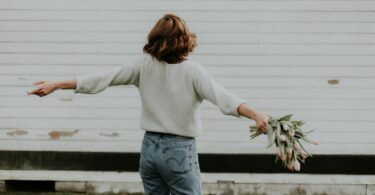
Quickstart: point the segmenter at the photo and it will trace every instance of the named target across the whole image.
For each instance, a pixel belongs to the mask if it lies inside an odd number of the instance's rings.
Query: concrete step
[[[202,181],[204,194],[217,195],[240,195],[265,194],[270,195],[289,194],[294,195],[301,194],[305,195],[332,194],[375,195],[375,175],[335,175],[313,174],[247,174],[243,173],[239,174],[227,173],[202,173]],[[86,192],[103,193],[107,192],[118,193],[122,192],[135,193],[142,193],[143,189],[141,179],[138,172],[107,172],[85,171],[55,171],[33,170],[0,170],[0,186],[2,191],[6,191],[7,181],[12,181],[16,180],[23,181],[54,181],[56,191],[63,192]]]

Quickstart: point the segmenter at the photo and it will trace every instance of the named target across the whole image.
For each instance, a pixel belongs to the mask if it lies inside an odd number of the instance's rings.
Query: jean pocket
[[[187,146],[182,146],[184,147],[170,148],[165,148],[164,152],[165,158],[166,163],[170,170],[175,173],[184,173],[192,171],[193,163],[192,156],[191,147]]]
[[[150,154],[148,154],[151,146],[151,141],[144,139],[142,142],[140,155],[139,164],[139,168],[142,169],[143,167],[144,162],[145,158]]]

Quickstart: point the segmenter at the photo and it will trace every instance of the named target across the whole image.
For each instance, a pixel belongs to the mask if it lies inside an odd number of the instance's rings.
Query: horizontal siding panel
[[[316,133],[328,133],[353,132],[355,128],[355,133],[372,133],[373,131],[374,122],[352,121],[323,121],[303,120],[307,123],[303,125],[302,129],[305,131],[314,129],[316,131],[310,135],[314,137]],[[255,125],[255,121],[244,118],[237,119],[230,117],[225,118],[227,119],[221,121],[204,119],[203,122],[204,126],[202,135],[206,132],[249,132],[248,126]],[[22,128],[12,127],[2,127],[0,131],[13,132],[17,130],[29,130],[27,131],[42,130],[48,131],[57,130],[68,130],[73,131],[77,129],[79,130],[92,131],[114,132],[133,131],[137,131],[141,130],[139,126],[138,127],[123,125],[124,126],[112,127],[100,127],[96,126],[88,127],[79,127],[73,128],[48,126],[50,127],[27,127],[23,126]],[[139,121],[139,119],[128,119],[124,121]],[[136,124],[132,122],[128,124]],[[357,128],[360,124],[361,128]],[[232,127],[237,126],[237,129]],[[16,131],[15,136],[18,135]]]
[[[254,55],[193,55],[189,58],[205,65],[223,65],[228,66],[232,65],[249,66],[255,65],[260,66],[329,66],[354,66],[358,65],[363,66],[374,66],[375,56],[315,56],[311,55],[301,56],[285,56],[273,55],[272,57],[268,56]],[[95,65],[106,65],[121,64],[132,61],[141,55],[141,50],[138,55],[80,55],[54,54],[0,54],[0,64],[58,64],[63,65],[67,64],[74,65],[80,64]]]
[[[303,74],[299,75],[284,75],[280,76],[268,75],[260,75],[244,76],[232,76],[228,77],[220,76],[214,76],[215,81],[230,90],[237,88],[248,88],[248,90],[252,90],[252,88],[259,88],[263,87],[270,88],[300,88],[304,87],[313,88],[329,88],[334,89],[358,87],[361,88],[373,88],[375,87],[372,83],[373,79],[370,75],[368,78],[362,78],[359,76],[352,76],[355,78],[345,78],[345,76],[334,75],[320,76],[304,76]],[[0,86],[9,87],[27,87],[27,90],[31,90],[37,88],[31,83],[41,80],[71,80],[76,78],[73,75],[68,77],[62,76],[46,76],[39,74],[40,76],[7,75],[0,77]],[[128,86],[121,85],[119,86],[111,86],[105,89],[114,88],[124,90],[124,94],[129,94],[134,97],[134,92],[128,93],[128,89],[135,86],[132,85]],[[332,80],[338,80],[336,84],[328,84]],[[23,92],[19,92],[18,95],[23,96]]]
[[[255,77],[253,78],[247,78],[247,76],[237,78],[237,76],[229,77],[225,77],[215,76],[215,80],[220,84],[226,87],[230,90],[233,88],[243,88],[247,87],[252,88],[252,87],[256,88],[265,87],[276,87],[278,86],[283,88],[294,87],[320,88],[332,88],[332,86],[338,88],[374,88],[373,80],[373,76],[358,78],[361,76],[351,76],[355,78],[344,78],[347,76],[338,75],[306,76],[302,76],[304,74],[296,75],[285,75],[279,74],[283,76],[269,75],[253,75],[248,77]],[[273,76],[273,80],[274,79],[279,77],[284,78],[279,85],[272,85],[272,82],[268,83],[268,82]],[[292,85],[290,80],[306,82],[299,85]],[[333,80],[337,80],[338,84],[328,84]],[[311,80],[307,77],[319,77]],[[260,82],[264,82],[264,84],[257,84]],[[250,83],[256,83],[254,84],[248,84]],[[290,69],[291,71],[295,70]],[[305,79],[301,78],[305,77]]]
[[[274,12],[258,10],[257,12],[248,12],[228,11],[224,12],[215,10],[202,12],[192,11],[186,11],[185,10],[173,12],[184,18],[185,21],[190,22],[197,22],[201,21],[208,22],[230,22],[234,21],[239,22],[250,22],[254,21],[277,22],[317,22],[315,21],[324,22],[374,22],[375,12],[336,12],[332,10],[325,12]],[[129,12],[128,11],[118,12],[102,10],[89,11],[79,10],[48,10],[46,9],[38,11],[33,10],[13,9],[9,10],[3,9],[0,13],[0,17],[3,20],[22,20],[61,21],[141,21],[154,21],[165,13],[165,11],[156,10],[152,12],[142,10]]]
[[[94,142],[90,141],[84,142],[86,141],[69,141],[61,140],[57,141],[53,140],[43,141],[38,140],[36,141],[14,140],[0,140],[0,146],[1,150],[12,151],[70,151],[75,152],[73,151],[88,152],[140,152],[141,145],[140,141],[113,142],[103,141],[98,141]]]
[[[0,108],[0,117],[11,116],[11,117],[24,116],[47,116],[56,117],[61,115],[64,116],[79,116],[83,117],[87,116],[108,117],[124,116],[128,109],[140,109],[142,105],[139,97],[120,97],[116,98],[112,97],[94,97],[90,98],[80,97],[44,97],[41,99],[38,97],[27,97],[24,94],[24,97],[0,97],[0,105],[5,106],[14,106],[18,108]],[[315,110],[320,111],[358,111],[362,110],[375,111],[375,100],[329,100],[315,99],[296,99],[292,100],[286,99],[245,99],[249,104],[255,106],[259,109],[264,110],[283,110],[292,112],[298,110],[311,111]],[[216,110],[217,106],[206,100],[202,106],[204,108]],[[40,111],[35,114],[35,110],[40,110]],[[21,108],[24,106],[29,106],[28,108]],[[50,109],[45,107],[54,107]],[[87,110],[83,110],[82,108],[87,108]],[[34,108],[31,111],[30,107]],[[51,113],[58,111],[58,113]],[[44,108],[38,108],[42,106]]]
[[[94,95],[97,97],[139,97],[139,93],[137,88],[135,86],[129,85],[125,85],[121,86],[112,86],[97,94]],[[4,97],[17,96],[22,96],[26,95],[26,92],[35,89],[35,86],[31,84],[33,82],[42,79],[39,79],[35,80],[30,80],[28,83],[27,87],[23,87],[16,84],[15,85],[7,86],[0,86],[0,89],[6,90],[7,91],[0,92],[0,95]],[[67,98],[71,98],[72,95],[76,96],[80,96],[88,98],[91,97],[95,97],[90,94],[75,94],[74,95],[73,90],[58,90],[51,94],[50,93],[50,97],[54,96],[56,97]],[[71,78],[65,78],[68,79],[73,79]]]
[[[71,151],[94,152],[140,152],[141,145],[140,141],[114,142],[87,142],[65,141],[61,140],[57,141],[28,141],[26,142],[22,140],[2,140],[0,144],[1,149],[11,151],[18,150],[25,151]],[[274,154],[275,152],[273,148],[265,148],[264,144],[254,144],[233,142],[229,144],[225,144],[206,142],[201,143],[199,141],[197,148],[200,153],[237,154]],[[362,155],[360,154],[373,155],[375,150],[374,144],[328,144],[317,146],[313,146],[306,144],[306,148],[313,154],[355,154]]]
[[[315,100],[320,99],[322,100],[327,99],[350,100],[373,100],[375,97],[375,90],[351,88],[311,88],[305,88],[304,86],[296,87],[275,86],[275,87],[259,85],[261,87],[233,88],[228,89],[233,93],[241,97],[251,99],[249,100],[260,99],[288,99],[292,100],[301,99],[311,99]],[[110,87],[94,96],[89,94],[73,94],[71,90],[65,90],[55,91],[50,97],[62,98],[63,100],[67,99],[68,100],[77,97],[93,98],[96,97],[139,97],[138,89],[134,87],[114,86],[116,87]],[[26,87],[14,86],[7,86],[9,87],[0,86],[0,95],[4,97],[21,97],[25,98],[26,92],[36,88],[33,86]],[[28,105],[27,107],[32,107],[32,105]],[[122,88],[127,88],[123,90]]]
[[[144,43],[147,37],[147,33],[116,33],[96,32],[98,33],[92,32],[87,33],[77,32],[0,32],[0,41],[3,42],[59,42],[60,44],[73,43],[77,42],[82,44],[83,43],[89,44],[96,43],[102,43],[102,42],[106,43],[110,42],[111,43],[119,43],[123,42],[128,43]]]
[[[108,128],[112,129],[120,127],[126,127],[130,129],[136,129],[136,128],[140,129],[140,119],[106,119],[108,120],[102,119],[101,120],[95,119],[78,119],[76,120],[71,118],[68,123],[66,119],[26,119],[22,120],[18,119],[0,119],[1,124],[2,128],[18,128],[22,129],[31,128],[36,128],[59,129],[66,129],[89,128]]]
[[[269,113],[275,116],[279,116],[288,114],[293,113],[296,117],[296,119],[302,119],[308,121],[356,121],[369,122],[373,121],[373,117],[375,113],[375,110],[359,110],[361,111],[353,110],[341,110],[337,111],[333,110],[296,110],[290,109],[288,110],[270,110],[265,113]],[[16,125],[18,124],[13,122],[18,119],[25,122],[30,121],[40,121],[45,120],[52,123],[61,121],[61,122],[69,120],[69,123],[73,123],[77,124],[82,123],[86,120],[91,121],[95,120],[105,122],[115,120],[123,121],[130,120],[139,120],[141,113],[140,109],[131,108],[127,108],[121,115],[114,117],[91,117],[93,118],[85,117],[76,117],[72,116],[62,117],[54,117],[50,116],[41,118],[42,117],[20,117],[14,118],[10,117],[2,118],[2,125],[14,128],[16,127],[7,125]],[[203,109],[202,112],[202,118],[205,120],[227,120],[235,117],[222,114],[218,109]],[[89,128],[92,124],[85,124],[84,126],[88,125]],[[38,123],[35,127],[40,127]],[[242,119],[247,120],[246,117]],[[235,126],[234,128],[239,128]]]
[[[322,1],[318,3],[312,0],[308,1],[288,1],[287,3],[278,0],[274,1],[211,1],[124,1],[112,0],[108,1],[96,0],[82,0],[78,1],[74,0],[35,0],[31,1],[27,0],[1,0],[1,9],[29,9],[42,10],[46,9],[69,10],[91,10],[95,11],[100,10],[109,10],[113,11],[118,10],[126,10],[130,11],[147,10],[167,11],[172,10],[177,11],[184,10],[207,11],[216,11],[220,10],[225,11],[248,11],[252,10],[287,11],[321,11],[325,10],[346,11],[371,11],[375,4],[373,1]]]
[[[260,67],[232,66],[231,65],[225,66],[207,66],[203,64],[208,71],[220,82],[224,84],[239,86],[249,86],[245,84],[255,80],[246,80],[248,79],[274,77],[286,77],[292,80],[292,77],[303,78],[310,77],[329,78],[334,79],[335,77],[346,78],[348,83],[345,83],[345,78],[342,82],[343,86],[355,83],[356,81],[361,82],[363,87],[367,86],[366,78],[375,78],[375,67],[314,67],[266,67],[258,66]],[[25,84],[32,84],[25,81],[30,76],[34,79],[39,79],[45,75],[53,75],[47,77],[57,76],[74,77],[77,75],[81,75],[99,73],[106,70],[115,69],[122,66],[122,63],[117,65],[89,66],[62,66],[64,65],[48,66],[54,68],[44,68],[47,66],[37,65],[32,66],[28,65],[0,65],[1,72],[0,75],[14,75],[12,76],[5,76],[0,79],[3,81],[8,78],[12,78],[24,83]],[[14,83],[14,81],[6,82],[0,84],[3,85],[10,83]],[[327,79],[321,79],[320,81],[327,83]],[[130,64],[131,62],[128,63],[124,62],[123,64]],[[349,79],[351,78],[357,78],[355,79]]]
[[[208,33],[204,33],[200,32],[198,35],[198,49],[201,43],[208,44],[253,44],[259,46],[266,44],[300,44],[304,45],[329,44],[336,44],[345,46],[355,44],[375,44],[375,34],[361,34],[357,33],[345,34],[340,33],[326,34],[321,33],[317,34],[310,33],[308,34],[284,33],[220,33],[216,32]],[[40,43],[40,42],[66,44],[76,43],[83,44],[109,43],[116,44],[124,44],[133,43],[144,44],[148,33],[133,33],[127,32],[121,33],[99,32],[0,32],[0,42],[7,42]]]
[[[248,84],[251,82],[262,82],[262,80],[254,80],[258,78],[262,79],[266,78],[271,79],[285,78],[285,83],[281,86],[282,82],[278,85],[285,88],[290,87],[300,87],[315,88],[313,87],[322,88],[334,88],[332,87],[341,88],[374,88],[375,86],[372,82],[375,79],[371,76],[358,76],[353,76],[335,75],[333,72],[332,75],[322,75],[318,76],[308,75],[304,75],[304,73],[298,74],[298,73],[287,75],[283,75],[284,71],[280,71],[280,74],[274,73],[274,75],[268,74],[263,75],[260,73],[257,75],[245,76],[245,75],[225,77],[217,76],[215,78],[217,82],[224,86],[229,88],[240,87],[255,87],[257,86],[261,88],[262,84],[258,85],[254,84]],[[287,78],[291,83],[291,80],[295,79],[295,82],[304,77],[306,81],[310,77],[317,78],[319,79],[311,80],[310,81],[315,81],[314,84],[309,84],[309,81],[298,86],[291,86],[287,84]],[[337,80],[338,84],[329,84],[332,80]],[[264,83],[265,87],[271,86],[270,84]],[[296,71],[291,68],[290,71]],[[272,85],[273,87],[277,87],[277,85]],[[252,79],[247,77],[255,77]]]
[[[227,151],[234,151],[229,153],[232,154],[274,154],[275,152],[274,148],[270,148],[268,149],[264,148],[264,144],[259,144],[255,145],[244,143],[238,143],[234,143],[226,145],[215,143],[203,143],[197,148],[204,153],[218,153],[227,154]],[[327,154],[336,155],[345,154],[359,154],[357,155],[365,154],[374,155],[373,151],[375,148],[373,144],[345,144],[345,146],[342,144],[326,144],[324,145],[316,146],[306,145],[305,147],[310,153],[315,154]],[[219,152],[215,152],[216,149]]]
[[[75,64],[106,65],[121,64],[125,62],[134,60],[142,54],[140,50],[138,55],[94,55],[95,57],[92,55],[62,55],[40,54],[0,54],[0,65],[5,63],[10,64],[14,63],[19,64]]]
[[[331,23],[311,22],[307,23],[269,22],[265,23],[257,22],[223,22],[219,23],[203,22],[190,22],[189,25],[192,30],[198,33],[203,32],[228,32],[226,33],[239,32],[245,33],[250,32],[256,32],[258,33],[263,32],[284,33],[288,32],[301,33],[350,33],[373,33],[374,31],[373,25],[363,22]],[[154,22],[135,22],[131,21],[117,22],[89,22],[85,21],[79,22],[68,22],[60,21],[62,22],[40,21],[0,21],[0,31],[12,31],[35,32],[56,32],[58,31],[73,32],[148,32],[150,28],[154,25]]]
[[[230,144],[210,143],[204,142],[199,144],[198,145],[198,150],[204,153],[239,154],[275,154],[275,148],[265,148],[265,144],[252,144],[240,142],[234,142]],[[335,143],[333,144],[322,144],[318,146],[307,144],[304,145],[307,150],[314,155],[315,154],[328,154],[332,155],[349,154],[366,155],[364,154],[370,155],[374,155],[375,146],[373,143],[369,144],[356,143],[354,144],[340,144]]]
[[[22,130],[22,132],[27,133],[22,135],[18,134],[17,136],[16,132],[21,132],[21,130],[1,130],[0,135],[0,140],[7,140],[11,139],[20,140],[38,140],[43,141],[54,140],[87,141],[111,141],[115,142],[132,141],[139,141],[142,139],[144,131],[140,130],[131,130],[115,131],[81,130],[71,130]],[[206,132],[198,139],[202,142],[210,142],[214,141],[229,142],[236,142],[234,141],[244,142],[249,141],[257,143],[264,143],[264,139],[258,139],[250,140],[249,133],[245,132],[244,133],[238,132]],[[363,136],[367,135],[363,132]]]
[[[109,141],[114,142],[137,141],[141,141],[144,133],[144,131],[140,130],[106,131],[99,130],[85,130],[75,129],[71,130],[67,129],[47,130],[28,129],[22,130],[8,130],[0,129],[0,140],[21,140],[30,141],[37,140],[41,141],[56,140],[83,141]],[[254,144],[262,144],[267,145],[267,136],[263,135],[252,140],[250,138],[250,133],[246,131],[205,131],[198,139],[199,142],[210,142],[231,143],[236,142]],[[318,139],[323,144],[353,144],[357,143],[368,144],[373,143],[372,133],[359,133],[354,131],[350,132],[343,132],[338,136],[336,132],[324,132],[320,131],[308,136],[314,139]]]
[[[102,124],[109,121],[96,122],[98,120],[82,120],[82,122],[86,122],[85,125],[79,125],[75,126],[66,123],[62,125],[59,120],[44,120],[43,124],[37,124],[30,126],[28,126],[30,120],[23,121],[16,126],[13,124],[17,124],[15,119],[8,119],[8,126],[2,125],[2,129],[11,131],[20,130],[36,130],[40,129],[49,130],[69,130],[73,131],[77,129],[82,130],[89,130],[106,131],[107,132],[114,131],[141,130],[140,125],[140,119],[126,119],[119,126],[114,125]],[[306,123],[302,129],[307,130],[315,129],[316,131],[311,135],[314,136],[318,132],[334,132],[339,134],[342,132],[348,132],[369,133],[373,132],[373,129],[375,122],[351,121],[320,121],[304,120]],[[203,133],[210,131],[229,131],[248,132],[248,126],[255,125],[255,121],[244,118],[239,119],[228,117],[224,120],[211,120],[203,119]],[[119,120],[112,120],[118,124]],[[0,119],[1,122],[5,119]]]
[[[285,44],[281,45],[262,45],[240,44],[227,44],[223,45],[213,44],[201,44],[195,51],[196,54],[228,54],[239,55],[243,54],[258,55],[338,55],[375,55],[375,45],[292,45]],[[142,51],[143,44],[133,44],[129,43],[125,44],[80,44],[40,43],[0,43],[0,53],[8,53],[53,54],[96,54],[100,55],[107,54],[117,55],[126,54],[133,54]]]

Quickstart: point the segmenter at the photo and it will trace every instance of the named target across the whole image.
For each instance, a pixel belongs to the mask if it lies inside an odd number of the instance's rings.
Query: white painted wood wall
[[[0,0],[0,150],[100,151],[121,152],[139,152],[143,131],[139,128],[141,104],[137,88],[133,86],[121,86],[111,87],[96,95],[75,94],[70,90],[58,91],[48,97],[27,96],[26,92],[35,88],[31,83],[40,80],[58,80],[73,79],[75,75],[93,73],[112,68],[131,61],[141,54],[146,35],[157,19],[167,12],[177,13],[186,20],[191,30],[197,32],[199,45],[191,59],[198,61],[210,70],[218,82],[235,94],[247,100],[250,105],[256,109],[276,116],[293,113],[296,119],[307,120],[306,129],[317,129],[312,135],[323,143],[319,146],[308,146],[315,154],[375,154],[375,1],[363,0],[276,0],[250,1],[188,0],[179,1],[117,0]],[[274,153],[273,149],[265,149],[265,136],[250,142],[248,126],[254,124],[252,120],[223,115],[213,104],[204,101],[204,132],[199,138],[199,153]],[[329,80],[338,80],[337,84],[333,81],[330,85]]]

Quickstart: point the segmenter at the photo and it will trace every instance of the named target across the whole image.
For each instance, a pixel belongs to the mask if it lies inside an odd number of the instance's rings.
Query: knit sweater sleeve
[[[76,78],[76,88],[74,89],[74,93],[95,94],[100,92],[104,90],[109,86],[122,85],[135,85],[138,87],[139,76],[140,72],[140,58],[132,63],[128,64],[125,64],[120,67],[118,67],[101,72],[92,74],[82,75],[78,75],[74,78]]]
[[[238,112],[237,108],[243,103],[248,104],[245,100],[231,93],[226,89],[218,83],[215,80],[211,74],[205,69],[201,66],[200,70],[197,76],[194,81],[194,87],[197,93],[201,99],[205,99],[209,101],[218,107],[220,111],[226,115],[231,115],[237,117],[242,117]]]

